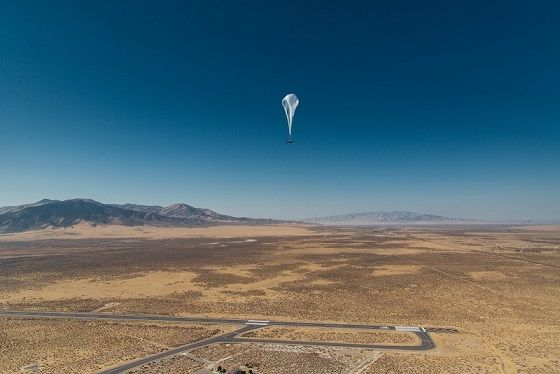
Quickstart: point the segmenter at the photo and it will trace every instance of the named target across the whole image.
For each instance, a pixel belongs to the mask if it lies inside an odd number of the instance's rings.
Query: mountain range
[[[165,207],[128,204],[123,205],[111,204],[105,204],[89,199],[53,200],[44,199],[35,203],[15,206],[0,207],[0,233],[20,232],[51,227],[69,227],[82,222],[94,224],[111,224],[131,226],[145,225],[162,226],[191,226],[233,223],[250,223],[257,224],[281,222],[267,219],[256,219],[223,215],[208,209],[196,208],[186,204],[176,204]]]
[[[364,225],[387,224],[457,224],[482,223],[484,221],[456,218],[451,218],[435,215],[417,213],[405,211],[391,211],[387,212],[372,212],[354,213],[323,217],[305,219],[304,222],[316,224],[329,225]]]
[[[198,208],[182,203],[167,206],[126,204],[105,204],[89,199],[51,200],[45,199],[35,203],[13,206],[0,207],[0,234],[29,231],[37,229],[70,227],[80,223],[88,223],[94,225],[155,226],[177,227],[210,225],[215,224],[264,224],[292,222],[297,221],[284,221],[269,219],[259,219],[243,217],[235,217],[221,214],[209,209]],[[417,213],[405,211],[390,211],[386,212],[372,212],[354,213],[305,219],[297,222],[304,223],[326,225],[363,225],[419,225],[486,224],[491,222],[471,219],[452,218],[436,215]]]

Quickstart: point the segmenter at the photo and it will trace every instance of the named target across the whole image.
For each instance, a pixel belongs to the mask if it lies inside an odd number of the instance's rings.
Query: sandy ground
[[[388,265],[374,270],[373,273],[374,276],[379,276],[400,275],[413,273],[418,271],[421,267],[417,265]]]
[[[104,279],[87,278],[81,279],[60,281],[48,284],[41,288],[21,290],[7,295],[9,301],[21,301],[27,299],[60,300],[71,298],[87,297],[102,298],[133,298],[137,297],[162,296],[194,289],[193,281],[196,275],[195,273],[187,272],[168,272],[156,271],[135,277],[124,279],[102,280]]]
[[[192,229],[163,238],[89,238],[87,231],[78,238],[71,235],[60,239],[49,236],[25,241],[21,235],[10,241],[4,236],[0,244],[0,308],[73,311],[101,310],[107,313],[134,313],[188,315],[237,318],[455,327],[459,334],[432,333],[438,347],[428,352],[391,352],[349,361],[332,352],[257,349],[251,352],[247,347],[227,364],[243,364],[252,359],[260,365],[261,373],[298,372],[290,363],[302,365],[301,372],[342,372],[371,358],[363,372],[560,373],[560,308],[560,252],[556,249],[560,242],[560,230],[500,227],[386,228],[322,229],[284,226],[242,227],[226,226]],[[27,343],[17,339],[40,340],[38,330],[18,336],[25,323],[11,335],[15,342],[3,356],[15,358]],[[317,340],[328,336],[350,341],[366,338],[358,333],[343,337],[330,332],[315,332]],[[169,361],[170,369],[193,367],[193,362],[186,359]],[[207,352],[223,358],[228,356],[230,348],[220,345]],[[60,373],[71,372],[72,362],[59,367]],[[163,365],[158,373],[174,372]],[[83,347],[97,344],[86,339]]]
[[[21,373],[20,368],[27,366],[37,366],[41,373],[92,373],[130,359],[141,357],[217,334],[226,331],[231,331],[231,327],[212,326],[208,325],[203,326],[153,323],[89,321],[65,320],[20,319],[2,318],[0,322],[1,339],[0,348],[0,373]]]
[[[310,230],[311,226],[279,224],[269,225],[224,225],[204,227],[171,227],[137,226],[132,227],[115,225],[92,225],[85,223],[81,223],[72,227],[66,228],[51,228],[11,234],[0,234],[0,241],[21,241],[55,239],[80,239],[103,238],[132,238],[155,239],[186,238],[229,238],[275,236],[298,236],[315,235],[316,233]]]
[[[206,357],[215,363],[214,368],[218,365],[230,370],[227,373],[232,373],[237,367],[252,367],[255,373],[266,374],[284,374],[293,373],[310,374],[319,372],[324,373],[341,374],[359,373],[355,369],[366,360],[377,357],[379,353],[370,351],[300,346],[291,346],[279,344],[221,344],[198,349],[191,353],[198,357]],[[160,370],[153,372],[162,373],[171,373],[168,369],[174,363],[164,360],[155,366]]]
[[[349,329],[339,330],[335,329],[327,330],[320,328],[292,328],[272,326],[267,328],[261,329],[244,334],[243,337],[264,339],[264,338],[284,340],[336,341],[343,342],[359,343],[378,344],[393,344],[414,345],[420,343],[420,339],[414,334],[396,331],[371,330]]]

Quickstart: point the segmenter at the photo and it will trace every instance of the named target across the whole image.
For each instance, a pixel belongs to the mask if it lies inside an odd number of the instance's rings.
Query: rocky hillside
[[[0,208],[0,233],[19,232],[50,227],[68,227],[83,222],[95,224],[112,224],[132,226],[140,225],[173,226],[184,226],[226,223],[273,223],[273,220],[235,217],[220,214],[208,209],[195,208],[186,204],[177,204],[166,207],[128,204],[124,205],[106,204],[87,199],[61,200],[42,200],[36,203],[17,206],[4,207]]]

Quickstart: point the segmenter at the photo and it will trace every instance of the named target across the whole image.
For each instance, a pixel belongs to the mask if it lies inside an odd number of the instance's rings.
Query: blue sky
[[[556,1],[422,1],[283,2],[277,1],[111,1],[87,2],[61,1],[0,2],[0,205],[20,204],[46,198],[85,197],[112,203],[172,204],[179,201],[235,215],[283,218],[297,218],[359,211],[402,210],[487,219],[560,219],[560,4]],[[280,99],[292,91],[301,99],[294,121],[294,145],[285,144],[287,129]]]

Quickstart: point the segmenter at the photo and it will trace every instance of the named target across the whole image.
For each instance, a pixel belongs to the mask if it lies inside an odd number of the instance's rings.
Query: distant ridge
[[[373,212],[351,213],[347,214],[323,217],[305,219],[303,222],[327,225],[364,225],[387,224],[454,224],[483,223],[483,221],[469,219],[451,218],[435,215],[417,213],[405,211],[391,211],[387,212]]]
[[[35,203],[16,206],[0,207],[0,233],[11,233],[51,227],[69,227],[84,222],[95,224],[112,224],[130,226],[148,225],[163,226],[191,226],[227,223],[252,223],[259,224],[281,222],[273,220],[226,216],[207,209],[196,208],[186,204],[176,204],[166,207],[129,204],[120,205],[112,204],[105,204],[89,199],[53,200],[44,199]]]

